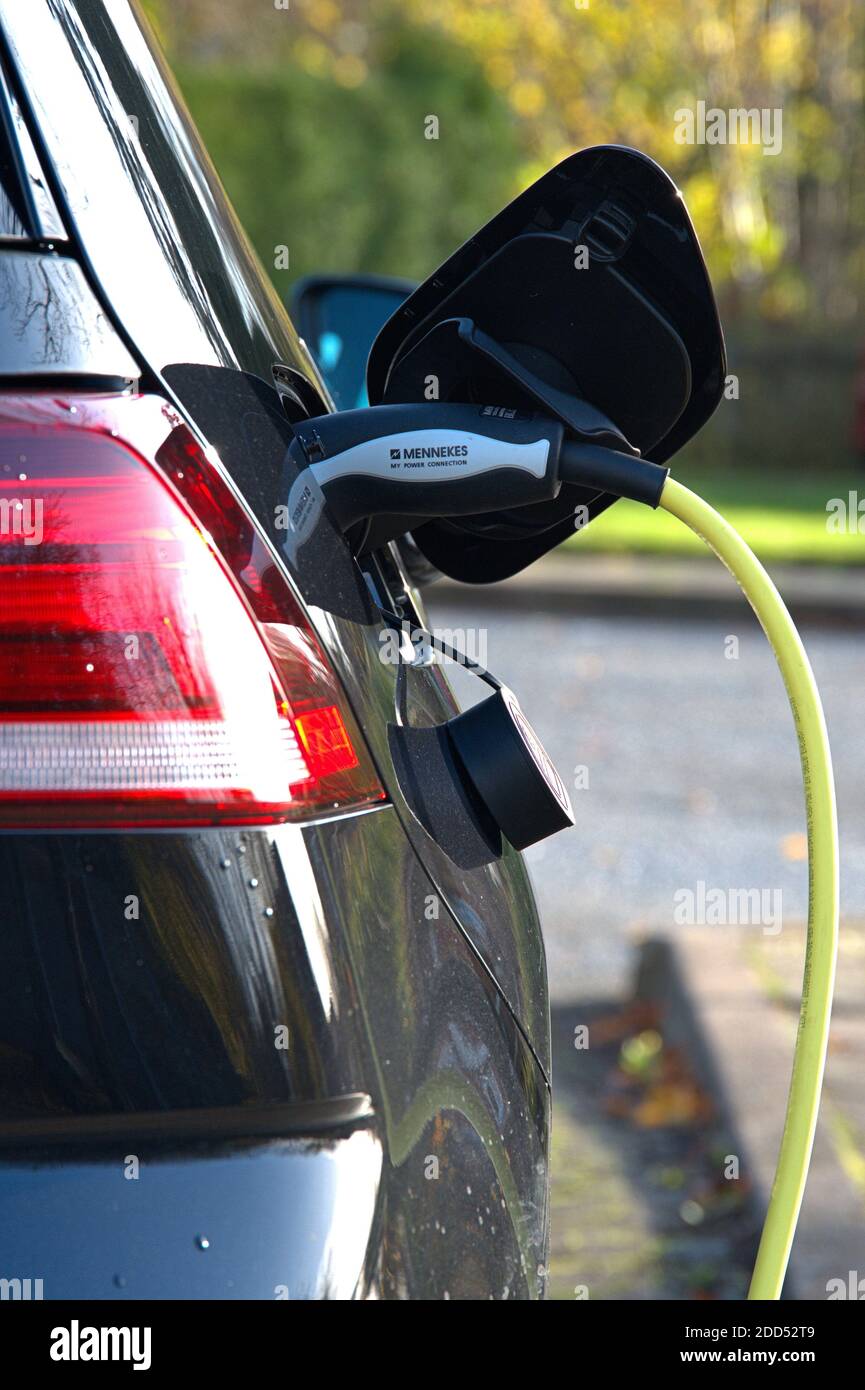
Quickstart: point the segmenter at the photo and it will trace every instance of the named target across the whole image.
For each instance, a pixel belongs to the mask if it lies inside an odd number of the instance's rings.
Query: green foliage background
[[[523,154],[520,129],[512,111],[487,81],[474,56],[443,35],[396,22],[390,29],[374,70],[362,84],[346,86],[329,71],[317,72],[291,61],[255,66],[181,59],[173,66],[181,89],[243,223],[264,264],[273,272],[276,246],[289,247],[291,280],[310,272],[362,270],[422,278],[474,229],[514,194],[514,172]],[[426,140],[423,134],[426,116],[446,111],[445,140]]]
[[[424,276],[506,200],[576,147],[605,142],[633,144],[657,158],[678,180],[696,223],[727,320],[852,326],[865,305],[865,2],[859,0],[511,0],[243,0],[140,0],[164,46],[215,162],[265,264],[273,266],[273,246],[289,245],[293,275],[315,268],[367,269]],[[676,113],[701,101],[708,107],[779,110],[783,119],[783,151],[772,158],[754,144],[679,144]],[[441,122],[438,140],[425,139],[425,120],[432,114]]]
[[[512,0],[240,0],[138,0],[157,32],[214,162],[260,257],[286,300],[294,280],[309,272],[366,270],[422,279],[517,192],[573,149],[608,141],[642,147],[670,170],[683,191],[709,261],[728,339],[730,370],[741,375],[740,400],[721,410],[689,450],[693,457],[761,471],[771,465],[816,473],[852,462],[852,404],[865,297],[865,0]],[[719,107],[764,107],[783,110],[783,151],[775,158],[746,145],[682,145],[675,140],[675,112],[701,100]],[[439,119],[439,139],[424,138],[429,116]],[[288,248],[289,268],[279,268],[281,247]]]

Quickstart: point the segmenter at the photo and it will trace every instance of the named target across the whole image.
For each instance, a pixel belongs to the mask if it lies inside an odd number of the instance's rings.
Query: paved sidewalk
[[[762,935],[756,928],[693,927],[680,929],[672,943],[674,962],[710,1050],[717,1081],[742,1140],[742,1174],[750,1177],[763,1211],[773,1175],[782,1128],[797,1023],[804,952],[804,926],[786,925],[779,936]],[[842,927],[837,985],[820,1122],[791,1265],[791,1290],[794,1298],[826,1300],[833,1279],[847,1287],[865,1277],[865,1022],[860,1005],[865,991],[865,925],[848,923]]]
[[[794,925],[772,938],[750,929],[695,927],[642,943],[635,989],[625,1000],[562,1005],[553,1009],[552,1298],[606,1300],[742,1300],[746,1293],[781,1137],[796,1027],[804,950],[804,928]],[[858,1003],[865,990],[865,923],[844,927],[821,1118],[784,1297],[794,1301],[846,1297],[865,1280],[865,1023]],[[585,1032],[590,1045],[578,1051],[573,1044],[578,1030]]]
[[[581,555],[559,551],[546,556],[516,576],[495,585],[464,585],[442,578],[426,594],[437,603],[488,604],[502,608],[555,609],[565,606],[580,613],[622,612],[634,615],[651,613],[701,618],[741,614],[744,601],[737,585],[721,563],[708,556],[704,559],[669,558],[591,553]],[[865,626],[865,568],[768,565],[770,573],[797,621]]]
[[[641,994],[625,1002],[560,1006],[553,1010],[553,1101],[550,1297],[598,1301],[744,1299],[756,1247],[759,1217],[747,1181],[725,1181],[722,1157],[740,1147],[733,1123],[704,1082],[702,1059],[694,1058],[695,1021],[683,996],[668,1008],[668,952],[663,943],[648,943],[642,956]],[[576,1030],[585,1031],[587,1047],[575,1049]]]

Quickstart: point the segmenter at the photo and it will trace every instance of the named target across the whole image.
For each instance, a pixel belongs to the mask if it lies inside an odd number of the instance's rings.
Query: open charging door
[[[547,173],[471,238],[401,304],[379,332],[369,357],[366,383],[372,405],[430,401],[495,404],[505,410],[541,412],[563,422],[569,437],[664,462],[701,428],[721,399],[726,369],[723,335],[702,252],[681,195],[668,175],[649,157],[624,147],[599,146],[576,153]],[[555,546],[617,499],[610,494],[565,483],[555,500],[497,513],[424,521],[411,529],[414,541],[431,564],[454,579],[485,583],[512,575]]]

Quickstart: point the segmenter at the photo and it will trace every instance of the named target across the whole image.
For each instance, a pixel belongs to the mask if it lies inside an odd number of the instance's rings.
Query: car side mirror
[[[414,282],[387,277],[359,275],[309,276],[296,284],[292,300],[292,317],[324,378],[337,409],[352,409],[367,405],[366,370],[368,353],[381,327],[417,287]]]

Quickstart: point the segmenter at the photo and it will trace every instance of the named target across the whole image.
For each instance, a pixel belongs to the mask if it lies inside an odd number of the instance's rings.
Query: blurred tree
[[[491,88],[476,57],[447,35],[403,23],[392,10],[378,27],[347,20],[326,40],[290,14],[257,10],[257,21],[245,5],[247,27],[233,49],[230,37],[238,18],[210,0],[189,0],[181,6],[146,5],[167,48],[184,95],[252,242],[280,288],[309,271],[361,269],[421,278],[515,192],[514,173],[524,157],[519,123],[504,97]]]
[[[408,0],[407,9],[420,22],[435,22],[481,57],[490,83],[506,95],[529,133],[535,162],[522,171],[526,179],[579,145],[607,142],[632,144],[652,154],[677,177],[694,217],[728,312],[751,307],[768,319],[804,316],[852,320],[861,311],[865,272],[865,123],[863,119],[863,61],[865,57],[865,6],[861,0],[593,0],[472,0],[439,0],[432,12],[423,0]],[[700,103],[710,108],[781,111],[782,145],[778,154],[765,154],[758,144],[679,144],[676,139],[676,113]]]
[[[609,141],[634,145],[655,156],[678,180],[697,224],[728,319],[854,323],[865,298],[865,5],[862,0],[519,0],[400,0],[145,0],[228,187],[265,260],[278,242],[290,244],[292,274],[315,265],[424,274],[506,199],[576,147]],[[766,155],[758,143],[677,143],[677,112],[706,108],[781,111],[780,152]],[[426,138],[428,115],[438,119],[438,140]]]

